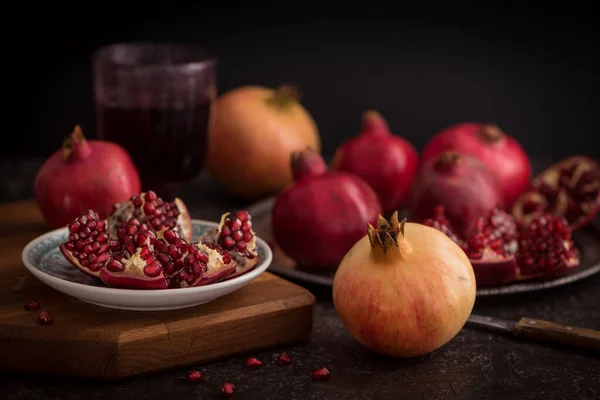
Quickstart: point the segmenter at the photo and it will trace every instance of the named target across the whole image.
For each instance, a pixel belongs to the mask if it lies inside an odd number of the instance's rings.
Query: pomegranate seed
[[[249,213],[245,210],[240,210],[236,212],[236,216],[239,220],[243,222],[251,218],[250,217]]]
[[[235,231],[231,234],[231,238],[236,241],[237,241],[241,240],[244,236],[244,234],[242,231],[238,230],[236,231]]]
[[[54,321],[52,315],[46,311],[41,311],[38,316],[38,322],[42,325],[52,325]]]
[[[312,373],[312,379],[315,380],[323,380],[328,378],[330,374],[329,370],[325,367],[321,367]]]
[[[241,230],[244,232],[249,232],[251,230],[252,224],[250,220],[249,220],[242,222],[242,226]]]
[[[24,305],[25,310],[30,311],[32,311],[39,310],[41,306],[39,302],[36,300],[28,300]]]
[[[121,272],[125,270],[125,267],[123,263],[115,259],[111,259],[106,265],[107,269],[108,269],[113,272]]]
[[[279,355],[277,362],[280,365],[289,365],[292,363],[292,359],[291,358],[287,353],[283,352]]]
[[[151,201],[156,200],[158,196],[157,195],[154,191],[149,190],[149,191],[146,192],[144,199],[146,201]]]
[[[232,230],[233,231],[241,229],[242,222],[240,220],[236,218],[236,219],[232,221],[230,225],[229,225]]]
[[[193,383],[195,383],[199,382],[203,380],[203,375],[202,371],[197,370],[193,370],[188,372],[188,380]]]
[[[159,262],[155,262],[151,264],[144,267],[143,271],[146,276],[151,277],[155,277],[159,276],[162,272],[163,268],[161,264]]]
[[[245,363],[245,366],[250,369],[259,369],[263,364],[261,361],[254,357],[251,357],[247,359]]]
[[[231,237],[227,236],[222,239],[222,246],[229,249],[234,247],[236,243],[235,242]]]
[[[236,386],[231,383],[224,383],[221,387],[221,393],[227,396],[233,396],[234,393],[236,388],[234,387]]]

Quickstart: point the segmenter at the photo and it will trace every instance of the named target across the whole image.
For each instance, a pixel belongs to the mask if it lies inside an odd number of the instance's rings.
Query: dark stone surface
[[[407,360],[388,359],[375,355],[364,349],[351,338],[340,322],[333,307],[329,290],[307,286],[318,298],[312,338],[309,342],[282,349],[275,349],[253,354],[265,363],[262,369],[248,372],[243,366],[244,356],[194,367],[204,370],[205,382],[191,385],[187,380],[187,368],[123,382],[100,382],[68,377],[45,376],[8,372],[0,374],[0,399],[83,399],[152,398],[207,399],[220,397],[219,386],[226,381],[234,383],[238,388],[235,398],[246,399],[530,399],[600,399],[600,356],[592,353],[517,340],[507,335],[466,327],[448,344],[426,356]],[[600,330],[600,274],[562,287],[534,293],[477,299],[475,309],[477,313],[516,320],[523,315]],[[227,197],[207,177],[201,177],[198,182],[187,187],[181,194],[195,218],[217,219],[221,212],[245,204]],[[31,197],[31,181],[39,162],[0,167],[3,185],[0,200],[5,201]],[[329,381],[313,382],[310,377],[311,371],[324,365],[332,372]],[[283,367],[273,363],[280,351],[287,351],[295,359],[291,366]]]

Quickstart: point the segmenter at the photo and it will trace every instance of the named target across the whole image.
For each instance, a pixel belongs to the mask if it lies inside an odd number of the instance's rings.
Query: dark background
[[[246,84],[276,85],[280,83],[295,83],[304,92],[303,102],[319,124],[326,154],[330,155],[341,139],[358,133],[361,112],[368,107],[381,111],[395,132],[409,138],[419,150],[433,133],[450,124],[468,120],[495,122],[522,142],[531,156],[546,156],[554,159],[581,152],[600,157],[600,121],[598,117],[600,80],[599,44],[592,2],[515,6],[506,4],[423,6],[400,2],[386,6],[371,2],[322,5],[282,1],[249,4],[196,2],[194,6],[174,3],[160,7],[149,4],[74,3],[67,6],[21,4],[19,13],[5,12],[3,30],[5,76],[3,90],[6,133],[17,144],[0,146],[2,160],[24,155],[45,157],[60,146],[64,136],[79,122],[89,137],[95,137],[90,56],[97,47],[112,42],[135,40],[167,40],[198,43],[219,57],[219,92]]]

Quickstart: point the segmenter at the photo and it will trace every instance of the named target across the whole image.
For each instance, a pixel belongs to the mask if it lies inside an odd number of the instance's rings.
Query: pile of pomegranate
[[[256,246],[256,241],[250,214],[244,210],[239,210],[233,215],[227,213],[223,215],[218,226],[201,236],[196,242],[192,242],[192,224],[190,215],[183,201],[177,198],[172,201],[165,201],[150,190],[133,196],[127,201],[115,204],[107,219],[101,218],[98,212],[90,209],[68,223],[69,237],[59,248],[66,259],[74,266],[83,272],[99,279],[105,284],[112,287],[135,289],[160,289],[193,287],[230,279],[252,270],[259,262]]]
[[[554,277],[569,273],[579,266],[579,256],[572,238],[573,233],[591,223],[600,210],[600,165],[586,156],[572,156],[561,161],[532,178],[532,169],[528,156],[518,141],[495,125],[471,122],[452,125],[435,134],[419,154],[407,139],[392,133],[387,121],[376,110],[363,112],[360,134],[343,142],[336,150],[329,171],[318,151],[290,152],[289,163],[294,182],[278,192],[272,215],[272,227],[275,240],[284,252],[303,268],[313,267],[335,271],[353,245],[365,237],[364,227],[366,223],[374,224],[379,212],[389,217],[397,210],[404,211],[411,221],[434,227],[448,235],[467,255],[472,265],[480,287],[499,285],[517,281]]]

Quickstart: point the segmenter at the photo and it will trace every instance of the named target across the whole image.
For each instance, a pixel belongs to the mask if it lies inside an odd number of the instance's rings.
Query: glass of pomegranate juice
[[[163,43],[118,43],[101,48],[93,54],[94,87],[97,135],[100,139],[115,142],[121,145],[129,152],[139,171],[142,181],[143,190],[154,190],[162,196],[172,197],[174,191],[182,184],[196,177],[202,170],[206,159],[212,107],[217,93],[216,82],[216,60],[204,51],[191,45]]]

